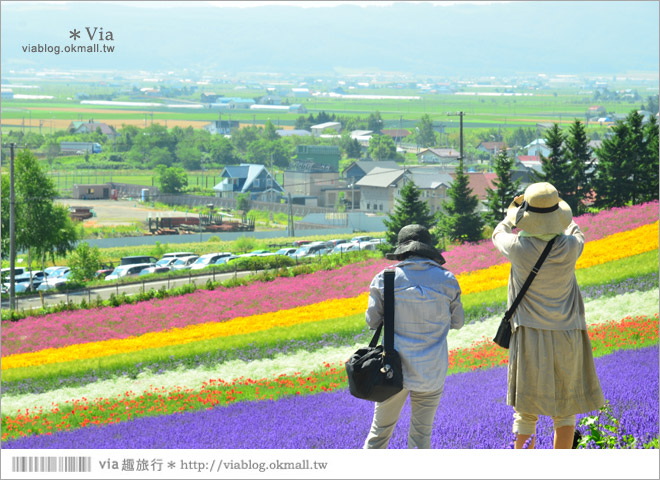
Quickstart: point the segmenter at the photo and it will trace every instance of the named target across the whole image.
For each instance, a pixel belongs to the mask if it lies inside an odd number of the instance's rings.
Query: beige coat
[[[586,330],[584,303],[575,276],[575,265],[583,250],[585,239],[577,224],[572,222],[563,234],[558,236],[548,256],[512,317],[512,323],[514,330],[519,326],[523,326],[546,330]],[[512,233],[512,224],[506,219],[495,228],[492,236],[494,245],[511,263],[508,294],[508,307],[514,300],[548,242],[537,238],[522,236]]]

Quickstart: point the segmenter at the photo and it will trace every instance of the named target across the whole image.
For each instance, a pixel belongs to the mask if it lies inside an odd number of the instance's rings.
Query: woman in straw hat
[[[576,415],[600,408],[605,402],[596,372],[586,325],[584,305],[575,275],[575,265],[584,248],[584,235],[573,220],[570,206],[560,199],[554,186],[546,182],[529,185],[523,195],[517,196],[509,207],[505,218],[495,229],[492,236],[493,243],[511,263],[508,292],[508,305],[510,306],[549,241],[556,237],[549,254],[510,320],[513,330],[509,352],[507,404],[514,407],[513,431],[516,435],[515,447],[520,448],[531,438],[529,445],[533,449],[538,414],[551,416],[554,424],[554,448],[571,448],[573,444]],[[518,234],[512,233],[514,226],[521,230]]]
[[[425,227],[416,224],[403,227],[398,234],[396,250],[386,257],[400,261],[395,266],[394,291],[395,298],[394,333],[394,347],[401,357],[403,374],[403,390],[386,400],[375,404],[373,422],[363,448],[387,448],[392,434],[408,395],[411,399],[411,417],[407,448],[430,448],[431,433],[433,422],[441,397],[448,368],[448,354],[447,335],[450,329],[460,329],[464,323],[464,313],[460,297],[461,292],[457,281],[453,274],[441,266],[445,261],[440,251],[435,248],[433,238]],[[376,329],[384,320],[383,296],[384,288],[384,274],[380,271],[371,282],[366,321],[371,329]]]

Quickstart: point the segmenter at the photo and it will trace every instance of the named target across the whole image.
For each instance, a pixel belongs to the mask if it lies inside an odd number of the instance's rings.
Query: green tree
[[[437,143],[436,133],[433,128],[433,123],[430,116],[428,114],[424,114],[420,119],[416,126],[417,138],[417,142],[420,147],[434,147]]]
[[[367,129],[372,131],[375,135],[381,135],[383,126],[383,120],[379,111],[375,111],[368,116],[367,123]]]
[[[169,194],[178,194],[188,185],[188,181],[186,173],[181,167],[167,167],[160,165],[156,168],[157,180],[161,192]]]
[[[594,182],[594,188],[596,192],[596,206],[600,208],[608,208],[626,205],[632,197],[632,190],[637,187],[632,182],[632,172],[633,168],[630,144],[630,128],[625,122],[618,122],[612,127],[613,137],[603,140],[601,148],[597,149],[596,153],[598,160]]]
[[[565,141],[566,148],[565,152],[570,174],[568,178],[569,182],[566,193],[564,192],[563,200],[567,202],[576,216],[586,211],[583,201],[590,193],[591,189],[591,177],[592,165],[591,152],[588,139],[585,128],[581,121],[576,119],[569,128],[567,137]]]
[[[228,139],[221,135],[213,135],[210,140],[209,151],[211,162],[222,165],[230,165],[238,163],[238,159],[233,145]]]
[[[154,147],[147,152],[144,157],[146,160],[147,165],[151,168],[155,168],[159,166],[170,167],[174,161],[174,157],[170,151],[166,148],[162,147]]]
[[[427,202],[420,200],[420,190],[412,180],[407,180],[402,189],[393,210],[383,222],[387,229],[385,236],[388,243],[393,246],[397,244],[397,237],[399,232],[404,226],[412,224],[418,224],[426,227],[430,231],[436,224],[436,216],[431,214]]]
[[[392,138],[386,135],[373,135],[369,142],[368,155],[375,160],[394,160],[398,158],[398,155],[396,151],[396,146]]]
[[[268,141],[274,141],[279,140],[280,136],[277,133],[275,127],[269,118],[266,123],[262,132],[262,137]]]
[[[642,165],[642,174],[646,180],[640,182],[638,200],[641,202],[646,202],[658,199],[659,193],[659,159],[660,153],[658,124],[655,117],[651,117],[649,122],[644,128],[644,138],[645,150],[644,161]]]
[[[54,264],[55,262],[55,256],[66,257],[69,252],[73,251],[80,236],[73,221],[70,219],[68,206],[54,204],[51,213],[49,224],[49,234],[46,241],[35,252],[41,259],[42,271],[45,267],[45,260],[48,255]]]
[[[1,224],[0,228],[1,238],[1,250],[2,258],[5,258],[9,256],[9,251],[10,247],[9,243],[10,239],[9,235],[10,205],[10,180],[8,174],[2,174],[1,178],[0,195],[1,193],[0,214],[0,218]]]
[[[98,247],[92,247],[85,241],[79,243],[67,259],[67,264],[71,270],[70,279],[76,282],[83,282],[94,278],[96,271],[100,269],[101,264],[100,259],[100,252]]]
[[[28,254],[28,266],[31,272],[33,253],[42,254],[52,246],[53,237],[50,225],[54,215],[53,202],[57,195],[57,190],[53,181],[40,166],[36,158],[28,149],[18,152],[15,165],[15,181],[16,203],[15,209],[16,219],[16,244],[17,250],[26,250]]]
[[[498,178],[493,181],[495,189],[486,188],[487,195],[488,211],[486,215],[486,219],[489,225],[494,226],[503,219],[509,205],[515,196],[519,193],[520,185],[520,180],[513,180],[513,168],[515,160],[507,155],[506,149],[502,149],[494,159],[493,168]]]
[[[177,146],[176,154],[178,159],[186,170],[200,170],[201,166],[202,153],[194,146],[187,143],[182,143]]]
[[[572,180],[572,174],[570,166],[565,153],[564,145],[565,137],[558,124],[554,123],[552,128],[544,133],[545,144],[550,150],[549,156],[540,155],[543,173],[533,173],[534,180],[537,182],[547,182],[552,184],[557,190],[562,199],[570,196]]]
[[[476,195],[472,195],[473,191],[469,186],[469,176],[464,172],[463,159],[461,158],[458,166],[455,172],[455,177],[454,181],[448,190],[449,201],[443,203],[443,207],[446,213],[440,220],[440,231],[452,241],[469,242],[474,242],[480,240],[482,235],[483,220],[480,214],[476,211],[479,201]]]

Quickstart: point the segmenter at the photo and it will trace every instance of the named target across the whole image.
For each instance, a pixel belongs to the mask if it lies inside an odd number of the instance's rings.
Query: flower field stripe
[[[3,442],[3,448],[20,449],[70,449],[91,448],[96,449],[195,448],[233,449],[316,448],[332,449],[360,448],[368,432],[373,412],[373,404],[353,397],[343,388],[342,390],[303,396],[295,395],[268,402],[242,402],[204,411],[190,411],[147,418],[136,418],[129,422],[117,422],[101,427],[92,426],[74,431],[57,431],[51,426],[52,435],[32,435]],[[459,448],[508,448],[511,438],[512,408],[505,405],[506,387],[506,367],[478,370],[447,377],[444,392],[433,426],[431,447],[444,449]],[[596,360],[596,367],[606,399],[610,401],[613,413],[625,431],[638,439],[640,445],[658,436],[658,346],[635,350],[619,351]],[[410,407],[407,401],[392,437],[389,448],[405,448],[410,417]],[[537,447],[547,449],[552,447],[552,421],[542,416],[537,426]],[[30,422],[12,422],[16,429]],[[76,411],[85,415],[85,409]],[[32,428],[39,425],[40,417]]]
[[[342,267],[336,270],[322,271],[291,277],[279,277],[269,282],[256,282],[248,285],[230,288],[217,288],[213,290],[198,290],[191,294],[159,300],[155,299],[134,304],[57,313],[39,317],[29,317],[17,322],[4,322],[1,332],[3,357],[13,354],[84,343],[138,336],[147,333],[198,324],[227,321],[237,317],[245,317],[314,304],[327,300],[354,297],[365,292],[373,276],[392,262],[382,259],[371,259]]]
[[[154,348],[186,344],[201,340],[232,335],[232,332],[249,333],[267,329],[277,326],[284,326],[317,321],[342,312],[345,317],[363,312],[366,302],[367,292],[360,296],[353,299],[337,300],[291,310],[276,312],[272,314],[235,319],[228,322],[195,325],[181,329],[176,329],[164,332],[152,333],[129,339],[91,343],[55,349],[48,349],[30,353],[13,355],[2,359],[2,369],[6,371],[15,368],[27,367],[109,356]],[[333,303],[332,307],[328,308],[328,303]],[[639,313],[653,313],[647,311]]]
[[[623,294],[613,297],[606,297],[585,302],[585,317],[588,326],[607,322],[628,316],[653,315],[659,313],[658,300],[660,293],[659,288],[643,292],[634,292]],[[504,313],[489,317],[482,321],[468,324],[459,330],[450,330],[448,337],[450,348],[464,348],[478,340],[491,339],[497,330]]]
[[[144,392],[153,387],[167,390],[197,388],[210,379],[221,379],[229,383],[244,378],[272,378],[279,375],[294,375],[303,372],[307,375],[315,371],[322,371],[327,364],[342,365],[358,345],[353,346],[331,347],[322,348],[312,352],[301,350],[291,354],[281,353],[270,359],[264,359],[247,361],[239,360],[232,360],[213,367],[209,366],[188,369],[183,367],[160,374],[149,371],[144,371],[134,377],[120,377],[110,380],[100,381],[90,385],[72,388],[63,388],[39,394],[2,395],[2,415],[14,415],[19,411],[28,408],[32,411],[46,409],[53,404],[65,404],[65,402],[84,398],[115,397],[129,391]]]
[[[4,405],[2,420],[3,440],[15,435],[35,433],[46,433],[52,429],[65,430],[84,427],[90,424],[98,425],[123,421],[142,416],[163,415],[168,413],[195,410],[242,401],[273,399],[289,395],[305,395],[346,387],[346,379],[342,360],[334,364],[323,362],[313,371],[294,372],[290,375],[274,374],[266,378],[256,379],[241,377],[229,381],[215,376],[209,378],[203,371],[199,379],[202,387],[192,388],[183,385],[155,386],[152,382],[144,391],[136,393],[133,388],[109,395],[93,390],[80,397],[58,402],[54,396],[47,405],[24,406],[16,410],[14,415],[6,415]],[[604,352],[628,348],[637,348],[658,344],[658,319],[645,317],[632,318],[628,317],[619,322],[612,322],[592,328],[595,356],[600,356]],[[508,352],[489,342],[478,342],[469,348],[461,351],[454,350],[450,351],[450,372],[488,368],[506,363]]]
[[[227,322],[215,322],[158,332],[148,333],[141,336],[118,340],[109,340],[21,354],[12,355],[2,358],[2,370],[74,360],[82,360],[147,349],[187,343],[218,337],[251,333],[275,327],[290,326],[333,317],[348,316],[364,311],[367,301],[368,291],[356,297],[347,299],[329,300],[312,305],[247,317],[239,317]]]
[[[2,415],[15,415],[19,409],[34,411],[46,409],[54,403],[59,404],[84,398],[115,397],[129,391],[144,392],[157,385],[158,389],[197,388],[210,378],[221,379],[228,382],[245,378],[269,378],[282,374],[292,375],[296,373],[308,375],[315,371],[321,371],[325,364],[341,364],[357,349],[358,345],[322,348],[312,352],[301,350],[291,354],[278,354],[274,358],[248,361],[238,360],[223,363],[212,368],[207,366],[187,369],[181,368],[160,374],[149,371],[143,371],[136,376],[120,377],[110,380],[100,381],[90,385],[72,388],[64,388],[37,394],[2,395]],[[474,331],[474,338],[450,338],[450,374],[468,368],[464,359],[461,363],[456,359],[474,357],[471,364],[484,368],[502,363],[506,358],[506,351],[495,347],[487,338]],[[603,344],[608,343],[603,340],[608,333],[619,334],[622,328],[632,328],[630,335],[637,331],[640,335],[640,346],[657,342],[657,321],[648,316],[629,316],[618,322],[608,321],[590,327],[590,336],[601,338]],[[496,358],[495,363],[486,364],[485,358]],[[633,345],[637,338],[626,343]],[[600,354],[605,349],[599,349],[596,354]]]
[[[582,269],[658,249],[659,245],[659,238],[658,221],[650,225],[645,225],[633,230],[614,234],[599,240],[585,243],[583,252],[576,265],[576,269]],[[510,263],[503,263],[482,270],[456,275],[463,294],[485,291],[502,286],[507,285],[510,271]],[[625,248],[620,247],[625,244]]]
[[[644,204],[603,210],[595,214],[584,214],[574,219],[584,234],[586,242],[599,240],[611,234],[633,229],[657,221],[659,213],[658,206],[658,200]],[[458,245],[443,254],[447,262],[445,266],[455,274],[479,270],[498,264],[505,263],[506,259],[498,251],[489,238],[476,243]]]
[[[356,298],[351,296],[366,292],[371,276],[391,262],[385,260],[369,261],[344,267],[337,271],[321,272],[293,278],[281,278],[270,282],[216,291],[200,291],[182,297],[144,302],[134,305],[124,305],[119,307],[66,312],[39,317],[27,318],[19,322],[3,322],[2,335],[2,353],[3,359],[11,355],[86,343],[135,337],[168,329],[230,321],[236,317],[248,317],[239,312],[273,313],[291,308],[280,308],[288,302],[298,303],[298,306],[313,305],[316,300],[333,296],[334,300],[346,297],[349,304]],[[637,229],[626,237],[611,236],[595,242],[588,242],[581,260],[589,256],[589,249],[595,250],[589,265],[613,260],[613,252],[622,257],[635,256],[636,251],[648,248],[649,242],[644,241]],[[508,262],[476,272],[457,275],[464,295],[486,291],[506,285],[510,267]],[[612,238],[619,241],[629,241],[632,237],[634,247],[623,249],[614,247]],[[657,245],[657,223],[650,243]],[[647,236],[652,229],[647,224]],[[289,295],[281,295],[284,290]]]

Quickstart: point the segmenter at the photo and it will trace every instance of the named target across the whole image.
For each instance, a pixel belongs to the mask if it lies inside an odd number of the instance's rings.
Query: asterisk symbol
[[[77,40],[80,36],[80,32],[76,29],[74,27],[74,30],[70,31],[70,38],[72,38],[75,40]]]
[[[168,461],[168,468],[172,469],[175,468],[176,464],[174,461],[170,461],[169,463]]]

